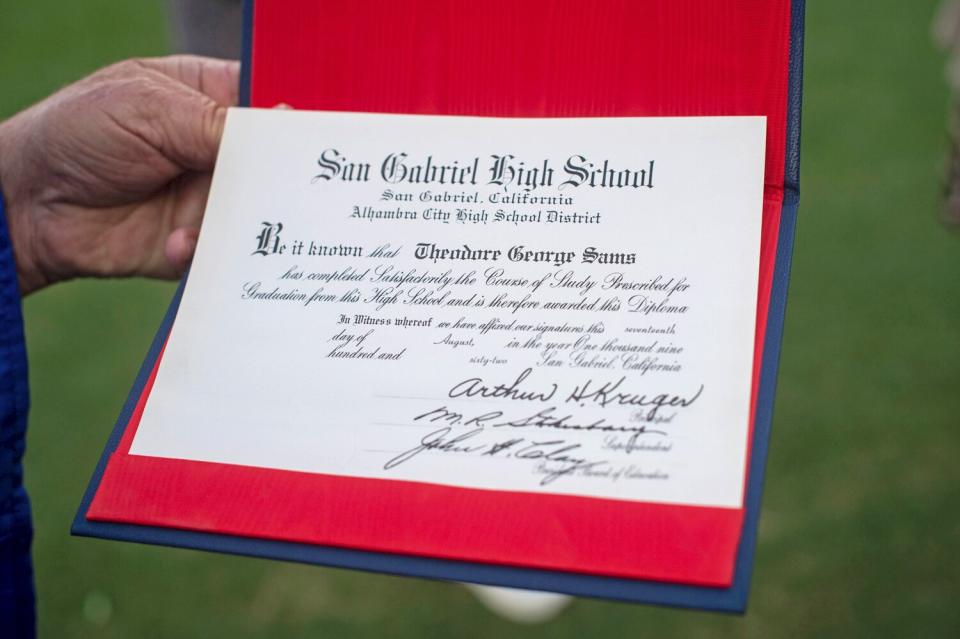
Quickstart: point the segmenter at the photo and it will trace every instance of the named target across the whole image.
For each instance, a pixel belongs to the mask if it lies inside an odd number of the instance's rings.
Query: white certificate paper
[[[131,449],[132,454],[387,480],[406,480],[471,488],[741,508],[747,455],[763,187],[765,118],[759,117],[514,119],[233,109],[229,115],[197,251],[175,322]]]

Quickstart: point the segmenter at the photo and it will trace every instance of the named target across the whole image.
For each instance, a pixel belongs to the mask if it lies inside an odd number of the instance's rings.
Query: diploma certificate
[[[179,309],[129,454],[351,477],[639,502],[742,508],[750,420],[764,165],[765,117],[511,119],[234,109],[229,114],[197,250]]]

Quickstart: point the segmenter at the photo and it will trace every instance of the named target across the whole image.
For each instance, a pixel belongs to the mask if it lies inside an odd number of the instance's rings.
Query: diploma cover
[[[687,506],[562,495],[468,489],[407,481],[343,477],[133,454],[131,448],[185,289],[183,283],[173,299],[105,449],[72,527],[74,534],[210,550],[396,574],[561,592],[576,595],[736,612],[745,610],[752,569],[792,253],[798,196],[803,2],[731,3],[651,1],[586,5],[572,2],[479,3],[387,2],[336,3],[247,1],[241,102],[263,108],[286,102],[298,110],[510,118],[586,118],[724,116],[765,116],[766,136],[750,419],[742,507]]]

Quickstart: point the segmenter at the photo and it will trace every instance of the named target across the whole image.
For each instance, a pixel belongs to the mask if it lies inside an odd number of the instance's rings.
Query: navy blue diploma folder
[[[751,581],[783,328],[799,193],[799,150],[804,0],[739,1],[727,3],[644,0],[633,3],[596,2],[588,10],[624,27],[615,33],[594,26],[576,3],[563,1],[493,2],[470,8],[459,2],[358,2],[350,6],[310,0],[245,1],[241,103],[269,107],[281,102],[304,109],[537,117],[609,115],[766,115],[768,119],[766,198],[771,204],[765,272],[762,265],[759,318],[755,407],[742,526],[730,587],[661,582],[318,545],[138,522],[134,514],[111,521],[89,515],[109,465],[145,397],[177,311],[184,283],[180,285],[153,341],[87,489],[71,530],[77,535],[199,549],[401,575],[557,592],[580,596],[731,612],[745,611]],[[557,33],[577,33],[578,58],[564,58],[563,41],[531,37],[532,25],[544,24]],[[545,68],[559,66],[551,81],[500,64],[510,58],[517,68],[534,59]],[[496,41],[491,53],[465,51],[462,42],[477,35]],[[405,30],[424,37],[401,38],[390,33],[400,20]],[[458,51],[458,66],[449,66],[443,58],[445,49]],[[701,12],[717,13],[718,19],[683,20]],[[624,72],[623,59],[633,60],[635,75]],[[479,85],[484,90],[465,92],[463,87]],[[647,65],[660,65],[655,74]]]

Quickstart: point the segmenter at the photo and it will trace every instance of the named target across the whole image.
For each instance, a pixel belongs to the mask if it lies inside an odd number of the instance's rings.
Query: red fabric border
[[[299,108],[380,112],[528,116],[586,116],[767,114],[768,132],[753,394],[755,398],[776,252],[784,168],[789,41],[789,2],[662,0],[592,3],[540,0],[470,3],[427,1],[326,3],[310,0],[256,2],[252,94],[255,107],[285,102]],[[362,479],[128,455],[128,451],[153,381],[151,377],[121,442],[111,458],[87,515],[89,519],[179,528],[324,545],[722,587],[730,585],[743,518],[743,509],[689,507],[551,495],[466,489],[411,482]]]

